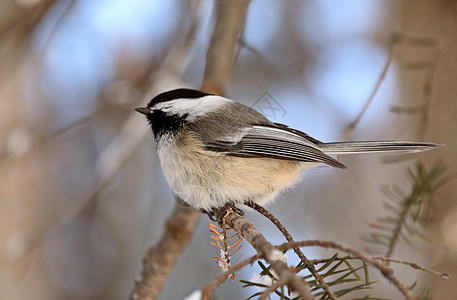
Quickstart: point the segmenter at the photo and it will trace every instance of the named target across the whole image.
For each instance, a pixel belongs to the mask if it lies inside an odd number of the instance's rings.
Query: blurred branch
[[[143,262],[143,267],[141,280],[135,281],[135,285],[128,299],[156,299],[160,293],[163,286],[171,271],[174,264],[191,238],[196,222],[199,216],[199,212],[182,207],[176,204],[173,212],[168,219],[166,228],[158,244],[149,250],[149,253],[156,253],[156,255],[146,256]],[[236,42],[239,33],[244,26],[247,9],[249,4],[249,0],[221,0],[216,3],[217,17],[215,26],[207,55],[207,62],[202,86],[202,90],[212,93],[222,94],[229,77],[233,63],[233,55]],[[173,225],[180,219],[179,225],[188,229],[184,231],[188,236],[182,236],[176,240],[164,238],[170,235],[169,230],[173,228],[178,228]],[[160,259],[163,255],[168,255],[168,261],[171,264],[164,268],[160,265],[165,262]],[[173,252],[167,245],[167,243],[181,243],[179,248],[176,244]],[[149,266],[156,266],[157,271]]]
[[[6,37],[10,33],[16,30],[22,30],[24,35],[32,30],[41,21],[43,17],[49,10],[58,0],[48,0],[46,1],[40,1],[40,3],[33,8],[26,9],[24,8],[20,8],[7,14],[9,18],[8,20],[2,22],[2,26],[0,26],[0,41]]]
[[[129,299],[156,299],[159,294],[178,258],[189,242],[191,238],[200,215],[193,208],[186,208],[176,205],[171,215],[173,217],[168,219],[165,225],[164,231],[156,246],[149,249],[143,260],[143,268],[140,276],[135,279],[135,287],[130,294]]]
[[[419,139],[424,141],[429,119],[429,115],[435,75],[440,63],[442,55],[445,53],[444,48],[444,42],[449,33],[454,21],[457,16],[456,10],[453,10],[447,18],[445,24],[437,41],[431,38],[422,38],[409,36],[404,34],[400,31],[393,35],[388,58],[373,90],[359,113],[356,117],[345,129],[342,137],[343,141],[347,141],[352,135],[361,119],[371,104],[381,85],[384,80],[389,68],[392,63],[397,45],[400,43],[405,43],[419,47],[433,47],[432,61],[422,62],[412,62],[408,64],[408,69],[426,69],[425,79],[422,88],[422,101],[421,105],[416,106],[412,109],[420,113],[419,134]]]
[[[207,61],[202,88],[204,91],[220,95],[224,94],[225,89],[225,85],[229,79],[233,64],[233,58],[235,51],[235,47],[240,33],[244,27],[247,10],[249,4],[249,0],[219,0],[217,3],[217,17],[215,27],[207,54]]]
[[[2,65],[2,70],[11,70],[16,71],[20,69],[17,65],[24,62],[24,55],[21,55],[24,50],[32,31],[37,27],[48,12],[59,0],[43,0],[38,4],[31,8],[21,8],[15,3],[12,5],[16,8],[7,13],[2,13],[2,16],[8,16],[8,18],[0,23],[0,57]],[[0,78],[2,84],[0,88],[3,88],[8,85],[6,83],[14,77],[11,72],[2,72]]]
[[[343,132],[342,137],[342,141],[348,141],[353,134],[358,124],[372,103],[375,97],[378,92],[380,87],[386,76],[395,55],[395,51],[397,46],[402,39],[401,28],[402,21],[403,15],[405,11],[405,4],[403,3],[401,4],[399,20],[397,20],[399,29],[392,36],[390,42],[389,50],[389,54],[385,64],[375,85],[370,95],[367,99],[364,105],[359,113],[352,122],[348,124],[348,125]]]
[[[191,53],[197,33],[200,20],[198,13],[201,0],[195,0],[186,2],[189,7],[189,11],[191,15],[191,20],[189,28],[185,35],[177,38],[178,42],[171,50],[164,61],[163,65],[167,67],[165,72],[160,70],[157,72],[153,72],[156,63],[152,62],[146,69],[145,74],[149,74],[151,76],[144,76],[139,78],[137,85],[141,86],[143,91],[145,90],[144,94],[149,95],[149,94],[154,95],[159,91],[152,91],[150,87],[152,82],[153,85],[160,86],[167,85],[167,86],[164,90],[162,86],[160,91],[165,90],[168,86],[167,81],[171,78],[176,79],[181,77],[183,73],[188,67],[191,60]],[[181,23],[177,25],[184,28],[185,25],[185,18],[182,18]]]
[[[428,238],[420,231],[427,226],[436,210],[437,205],[435,197],[438,191],[443,185],[456,177],[456,174],[448,174],[446,166],[438,160],[430,169],[426,169],[422,163],[417,163],[414,170],[408,168],[408,175],[411,186],[409,192],[405,192],[397,186],[383,189],[384,194],[389,198],[389,202],[384,202],[383,206],[387,212],[387,215],[368,224],[373,230],[364,239],[374,245],[382,247],[385,252],[385,257],[391,257],[399,241],[402,240],[411,243],[409,236],[419,236],[426,240]]]
[[[375,86],[358,115],[355,118],[345,129],[343,133],[342,140],[347,142],[353,134],[358,124],[372,103],[375,97],[378,92],[380,87],[386,76],[394,57],[396,45],[398,41],[398,39],[395,35],[392,39],[388,57],[386,62],[376,83]]]
[[[94,112],[84,118],[80,119],[69,125],[59,129],[52,133],[46,136],[42,137],[38,140],[34,142],[28,149],[22,153],[18,155],[13,153],[9,153],[9,151],[5,150],[0,153],[0,164],[4,163],[7,159],[16,159],[24,157],[26,155],[36,153],[37,150],[56,138],[61,135],[89,121],[98,111],[94,111]]]
[[[420,121],[419,126],[419,138],[424,141],[426,133],[428,128],[430,108],[432,99],[433,88],[435,81],[436,73],[440,66],[442,54],[446,51],[444,51],[445,46],[444,46],[446,38],[448,37],[452,27],[453,29],[454,22],[457,17],[457,10],[453,9],[450,14],[450,15],[445,18],[445,23],[437,39],[438,39],[437,43],[433,49],[431,64],[427,69],[424,82],[422,89],[422,105]]]
[[[88,209],[92,208],[96,205],[95,200],[109,185],[119,174],[122,168],[140,144],[143,139],[147,136],[148,128],[142,126],[142,120],[132,113],[125,122],[117,137],[109,144],[103,150],[96,161],[93,174],[87,179],[88,185],[70,204],[66,203],[64,209],[66,217],[72,219],[77,215],[83,213]]]
[[[70,0],[66,7],[55,23],[50,32],[48,36],[43,44],[44,44],[42,51],[41,50],[42,55],[45,54],[53,38],[57,32],[61,27],[61,26],[65,20],[66,16],[67,18],[77,2],[76,0]]]
[[[260,62],[261,63],[266,64],[267,62],[267,60],[260,51],[255,48],[246,41],[243,36],[238,39],[238,44],[239,46],[236,52],[235,57],[235,61],[237,62],[238,60],[242,49],[245,49],[252,53]]]

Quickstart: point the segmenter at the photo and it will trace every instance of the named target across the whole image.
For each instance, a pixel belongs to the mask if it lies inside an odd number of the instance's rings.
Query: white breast
[[[188,200],[189,196],[192,194],[190,189],[186,182],[188,182],[188,177],[182,166],[182,162],[179,161],[179,157],[175,153],[173,145],[174,141],[173,137],[169,134],[167,134],[162,136],[158,142],[157,151],[161,162],[161,166],[165,177],[170,187],[181,199],[190,204]]]

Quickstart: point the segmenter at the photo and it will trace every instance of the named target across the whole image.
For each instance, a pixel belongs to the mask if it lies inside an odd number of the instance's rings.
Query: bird
[[[401,141],[369,141],[324,143],[301,131],[282,124],[273,122],[254,109],[231,99],[193,89],[179,88],[158,94],[145,107],[135,108],[137,112],[145,115],[151,127],[163,173],[170,187],[187,205],[219,219],[229,207],[241,211],[234,206],[251,202],[264,206],[272,202],[280,192],[297,185],[301,178],[301,172],[323,165],[344,169],[345,165],[330,155],[341,154],[353,154],[379,152],[396,152],[411,153],[431,150],[442,145],[436,143]]]

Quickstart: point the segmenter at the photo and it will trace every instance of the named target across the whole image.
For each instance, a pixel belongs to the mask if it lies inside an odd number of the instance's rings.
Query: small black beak
[[[136,108],[135,110],[140,113],[146,115],[147,115],[152,111],[148,108]]]

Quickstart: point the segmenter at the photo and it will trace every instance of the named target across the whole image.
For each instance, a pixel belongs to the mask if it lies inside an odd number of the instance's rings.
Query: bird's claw
[[[228,203],[223,206],[223,207],[219,208],[215,208],[211,211],[207,211],[206,213],[210,219],[210,220],[216,222],[216,220],[221,228],[224,224],[224,218],[226,217],[230,210],[237,214],[241,216],[244,216],[244,211],[238,208],[232,203]]]

